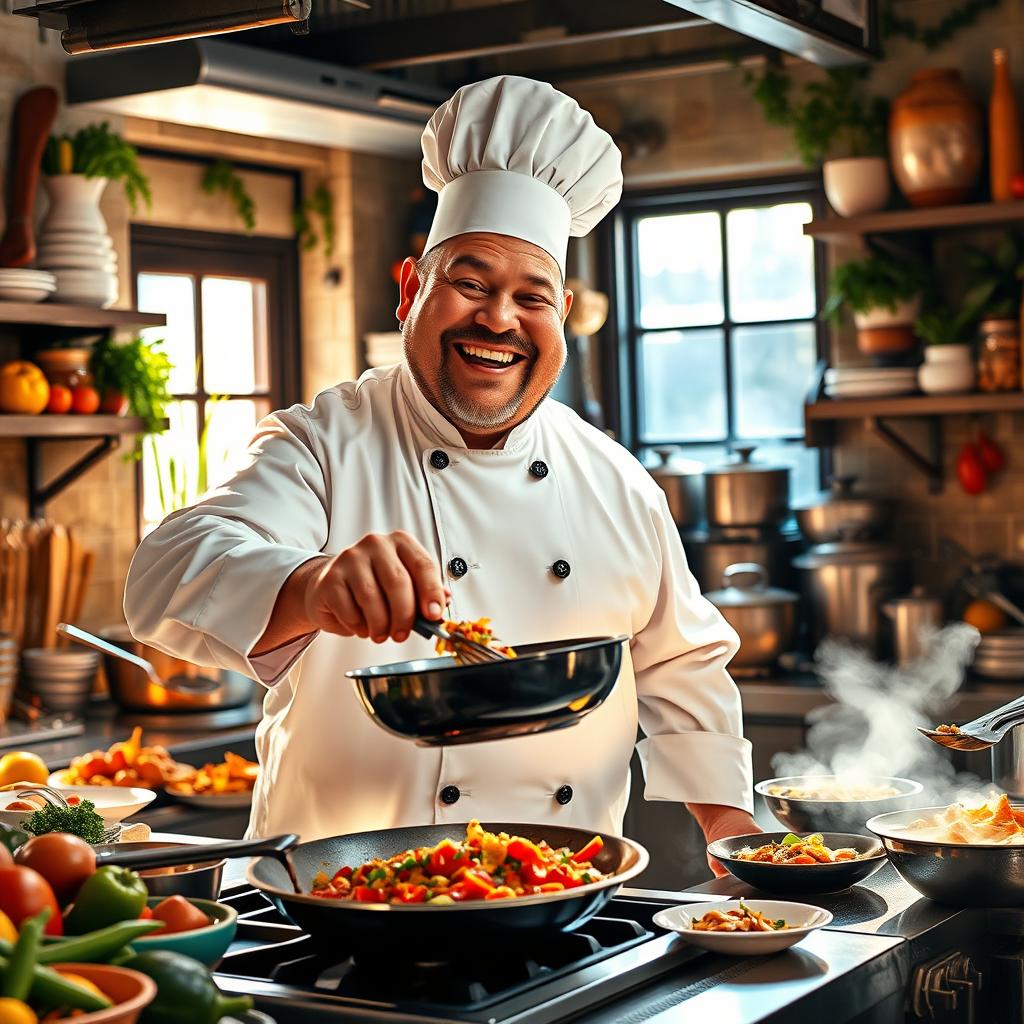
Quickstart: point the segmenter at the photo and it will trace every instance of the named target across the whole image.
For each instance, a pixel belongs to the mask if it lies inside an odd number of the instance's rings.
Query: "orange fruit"
[[[49,774],[48,769],[40,757],[35,753],[23,751],[18,751],[4,754],[0,759],[0,786],[22,783],[46,784]]]
[[[1001,629],[1007,624],[1006,614],[997,606],[989,601],[978,599],[969,603],[962,614],[963,621],[973,626],[983,634]]]

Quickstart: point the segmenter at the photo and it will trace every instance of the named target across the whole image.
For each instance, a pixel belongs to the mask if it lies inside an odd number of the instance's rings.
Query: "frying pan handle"
[[[222,859],[233,859],[260,856],[278,856],[299,843],[299,836],[295,834],[284,834],[263,839],[234,841],[216,844],[147,849],[139,851],[102,851],[96,856],[97,865],[114,865],[135,868],[170,867]]]

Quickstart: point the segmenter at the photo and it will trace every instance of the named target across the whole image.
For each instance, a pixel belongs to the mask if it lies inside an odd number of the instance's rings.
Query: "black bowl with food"
[[[461,664],[451,657],[426,659],[353,670],[345,674],[353,680],[363,706],[377,725],[393,734],[427,746],[480,742],[542,732],[574,725],[605,701],[617,682],[625,636],[582,639],[516,646],[517,657],[485,664]]]
[[[823,846],[829,851],[855,851],[851,858],[825,862],[813,859],[811,863],[799,862],[805,848],[804,843],[792,843],[791,838],[806,840],[808,836],[796,837],[789,833],[760,833],[717,840],[708,846],[708,854],[718,860],[734,876],[762,892],[783,895],[815,895],[842,891],[867,878],[885,863],[886,853],[877,839],[856,834],[827,832],[817,834],[823,842],[811,846]],[[796,862],[788,861],[750,859],[749,855],[760,851],[760,856],[781,858],[794,853],[798,855]]]
[[[764,780],[755,786],[755,792],[762,796],[773,815],[782,825],[799,834],[825,831],[870,834],[866,826],[867,820],[878,814],[909,808],[922,791],[922,785],[912,780],[895,777],[872,777],[850,781],[836,775],[801,775]]]

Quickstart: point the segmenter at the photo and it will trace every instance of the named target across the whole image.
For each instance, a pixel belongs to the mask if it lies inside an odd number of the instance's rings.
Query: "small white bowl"
[[[72,786],[57,780],[60,772],[51,774],[47,784],[58,791],[67,799],[69,795],[75,795],[84,800],[90,800],[95,805],[97,813],[108,823],[119,822],[135,814],[151,803],[156,797],[156,792],[144,788],[113,786]],[[8,797],[12,797],[11,793],[0,793],[0,797],[5,805]],[[5,812],[0,811],[0,821]]]
[[[833,919],[832,913],[817,907],[794,902],[750,899],[702,903],[674,906],[658,912],[652,919],[657,926],[677,933],[691,944],[710,951],[724,954],[757,956],[779,952],[796,944],[813,931],[828,925]],[[691,924],[712,910],[726,912],[738,908],[741,902],[746,906],[775,920],[783,919],[792,927],[772,932],[717,932],[692,930]]]

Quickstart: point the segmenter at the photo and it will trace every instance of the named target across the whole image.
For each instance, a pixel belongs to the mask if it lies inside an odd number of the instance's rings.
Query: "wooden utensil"
[[[5,230],[0,246],[0,267],[25,267],[35,259],[36,251],[32,220],[43,152],[58,110],[58,94],[53,88],[45,86],[28,90],[17,101],[13,116],[10,183]]]
[[[58,635],[56,631],[64,604],[64,594],[67,583],[69,548],[68,531],[62,524],[53,523],[50,530],[47,547],[48,555],[47,560],[46,597],[41,646],[51,648],[56,646]]]
[[[65,621],[78,621],[81,616],[86,594],[95,563],[95,552],[85,550],[82,554],[81,563],[76,584],[76,591],[72,599],[69,614]],[[70,644],[68,638],[62,635],[62,639],[65,644]]]
[[[76,598],[83,554],[80,542],[74,529],[69,527],[67,531],[68,545],[67,576],[65,580],[60,611],[60,621],[66,621],[73,618],[71,614],[73,604]],[[59,636],[57,642],[57,647],[64,647],[68,645],[67,638]]]

